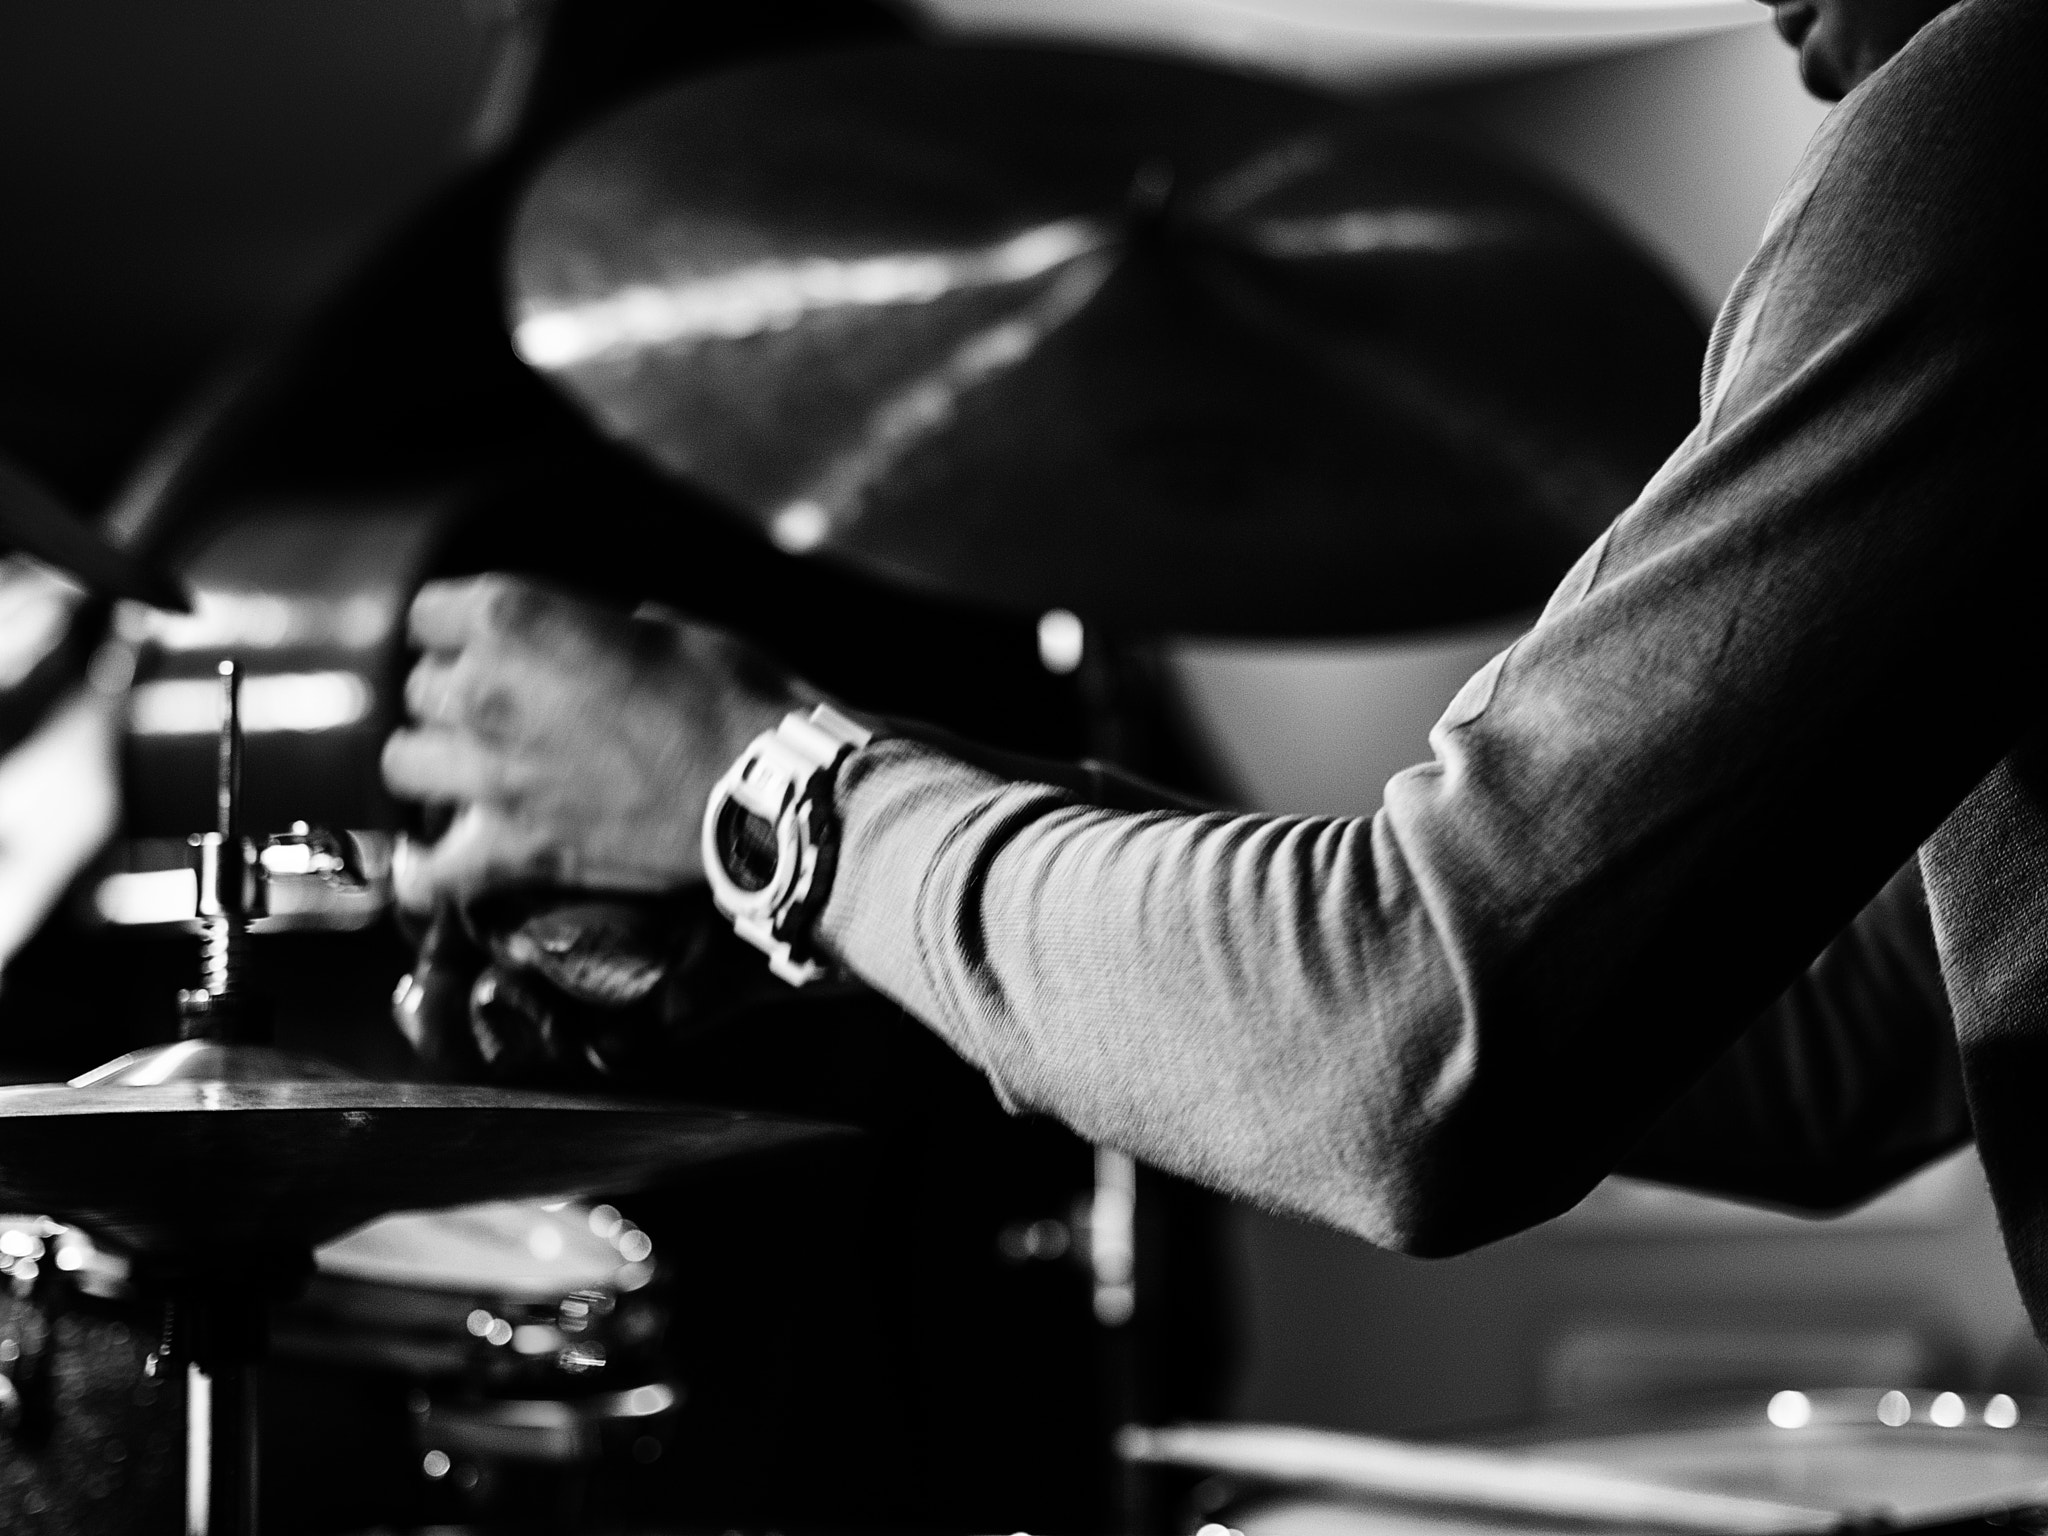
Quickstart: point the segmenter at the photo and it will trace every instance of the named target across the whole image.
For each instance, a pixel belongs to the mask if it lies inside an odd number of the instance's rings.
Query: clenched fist
[[[518,577],[488,575],[426,585],[411,606],[411,632],[424,653],[408,679],[405,698],[415,724],[392,735],[382,758],[386,783],[400,796],[454,807],[454,818],[439,842],[401,858],[394,872],[399,900],[413,911],[467,904],[496,890],[535,887],[664,893],[702,877],[698,829],[711,786],[756,735],[822,697],[730,635],[661,611],[624,615]]]

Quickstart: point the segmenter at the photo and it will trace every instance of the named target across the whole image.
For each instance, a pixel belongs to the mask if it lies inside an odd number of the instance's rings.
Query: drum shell
[[[138,1302],[65,1296],[63,1285],[38,1287],[34,1296],[16,1281],[0,1289],[0,1350],[11,1382],[21,1374],[28,1354],[40,1349],[49,1372],[46,1422],[41,1433],[19,1420],[0,1432],[0,1528],[20,1536],[91,1536],[111,1531],[144,1533],[175,1530],[182,1503],[184,1405],[178,1384],[149,1369],[161,1325],[157,1310]]]

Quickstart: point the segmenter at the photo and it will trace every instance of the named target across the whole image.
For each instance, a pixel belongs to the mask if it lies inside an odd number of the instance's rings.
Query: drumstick
[[[1294,1427],[1250,1425],[1185,1425],[1163,1428],[1128,1426],[1118,1436],[1118,1454],[1133,1463],[1182,1466],[1206,1471],[1526,1515],[1716,1533],[1720,1536],[1796,1536],[1833,1530],[1845,1523],[1839,1513],[1748,1497],[1682,1489],[1597,1468],[1501,1450],[1431,1445]]]

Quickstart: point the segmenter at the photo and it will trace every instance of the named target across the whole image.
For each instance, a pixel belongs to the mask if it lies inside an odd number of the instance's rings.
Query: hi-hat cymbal
[[[667,1173],[843,1132],[829,1125],[734,1110],[567,1096],[461,1085],[371,1082],[339,1075],[276,1076],[303,1061],[259,1048],[184,1046],[144,1054],[144,1070],[95,1074],[99,1081],[0,1088],[0,1206],[44,1212],[142,1253],[200,1266],[259,1251],[307,1249],[388,1211],[631,1188]],[[188,1078],[147,1066],[195,1050],[254,1060],[257,1070]]]
[[[0,455],[0,552],[19,551],[63,571],[96,595],[131,599],[174,612],[190,611],[190,596],[176,578],[153,564],[112,545],[89,524],[71,513],[44,486],[6,458]]]
[[[1667,277],[1615,230],[1532,177],[1380,116],[1310,93],[1186,65],[1031,49],[877,49],[792,59],[685,83],[598,124],[544,168],[517,216],[510,261],[517,349],[619,439],[668,472],[721,496],[788,550],[819,552],[914,587],[1028,611],[1062,608],[1127,627],[1201,632],[1364,633],[1479,619],[1536,602],[1692,427],[1702,335]]]

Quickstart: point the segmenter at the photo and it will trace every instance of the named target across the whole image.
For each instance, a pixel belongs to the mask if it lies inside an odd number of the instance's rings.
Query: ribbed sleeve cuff
[[[842,840],[833,887],[817,929],[826,952],[919,1018],[934,1023],[940,1010],[938,979],[931,974],[917,935],[919,905],[949,842],[1004,785],[1001,779],[921,744],[900,738],[881,740],[853,754],[839,772],[836,790]]]

